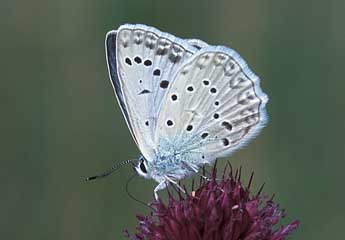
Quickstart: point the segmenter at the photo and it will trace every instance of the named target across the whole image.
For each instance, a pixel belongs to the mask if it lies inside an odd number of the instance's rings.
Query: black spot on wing
[[[155,69],[157,70],[154,70],[153,75],[155,76],[159,76],[161,73],[159,69]]]
[[[204,139],[209,135],[206,131],[205,133],[204,133],[200,136]]]
[[[187,91],[192,92],[194,90],[193,86],[188,86],[187,89]]]
[[[172,126],[174,124],[172,120],[167,120],[166,124],[169,126]]]
[[[225,139],[222,139],[222,142],[224,146],[228,146],[229,144],[229,140],[227,138],[223,138]]]
[[[175,101],[177,100],[177,95],[175,94],[174,93],[171,97],[172,100]]]
[[[210,89],[211,94],[212,93],[216,93],[217,91],[217,89],[213,87],[213,88]]]
[[[132,65],[132,63],[130,59],[131,58],[126,57],[125,60],[126,64],[131,65]]]
[[[134,61],[138,64],[140,64],[142,62],[141,58],[137,56],[137,57],[134,58]]]
[[[232,125],[228,122],[224,121],[224,123],[223,121],[221,125],[225,127],[228,131],[231,131],[232,129]]]
[[[139,95],[151,93],[151,91],[146,89],[142,90],[139,94]]]
[[[206,86],[208,86],[210,84],[209,80],[203,80],[203,84]]]
[[[169,83],[169,81],[165,80],[163,80],[162,82],[161,80],[160,87],[165,89],[166,88],[168,87]]]
[[[151,66],[152,65],[152,61],[150,60],[145,60],[144,63],[145,66]]]

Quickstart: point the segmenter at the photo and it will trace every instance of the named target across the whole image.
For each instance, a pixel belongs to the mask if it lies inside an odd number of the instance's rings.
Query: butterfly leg
[[[168,180],[167,181],[175,185],[176,187],[177,185],[177,187],[181,192],[186,193],[184,189],[175,181],[169,177],[167,176],[164,177]]]
[[[192,172],[197,173],[199,172],[198,168],[194,165],[186,163],[188,162],[183,162],[184,166]],[[210,178],[202,174],[201,173],[201,177],[205,179],[206,181],[210,181]],[[206,169],[203,170],[207,173],[206,174],[210,175],[209,172],[206,171]]]
[[[198,173],[198,167],[193,164],[190,164],[184,161],[182,161],[182,163],[186,169],[187,168],[190,172],[197,173]]]
[[[168,184],[166,180],[161,181],[156,187],[155,186],[154,193],[155,198],[157,201],[159,197],[157,192],[161,190],[162,190],[168,186]]]

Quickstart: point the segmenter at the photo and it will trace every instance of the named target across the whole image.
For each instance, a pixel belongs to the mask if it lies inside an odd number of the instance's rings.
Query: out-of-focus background
[[[255,170],[254,191],[265,181],[265,192],[276,195],[276,199],[287,212],[285,224],[297,218],[301,220],[301,226],[291,239],[345,239],[345,193],[344,188],[345,146],[344,142],[345,126],[345,26],[345,1],[301,1],[297,0],[223,1],[189,1],[107,0],[103,1],[71,0],[46,1],[2,0],[0,4],[0,78],[1,82],[0,145],[1,209],[0,230],[2,239],[123,239],[122,230],[126,228],[133,232],[137,223],[135,213],[147,213],[147,209],[129,198],[125,191],[125,182],[134,173],[130,167],[125,167],[107,179],[89,184],[83,183],[83,177],[105,170],[117,161],[133,158],[139,154],[126,126],[109,82],[105,60],[104,39],[106,32],[124,23],[144,23],[184,38],[199,38],[211,44],[220,44],[230,46],[239,52],[262,81],[262,88],[270,97],[268,108],[270,120],[263,132],[247,147],[229,158],[234,167],[243,166],[244,179],[248,179],[250,172]],[[137,178],[130,186],[132,194],[145,202],[151,199],[155,182]]]

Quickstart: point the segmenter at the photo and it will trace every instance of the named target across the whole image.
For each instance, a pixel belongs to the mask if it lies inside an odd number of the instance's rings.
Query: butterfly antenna
[[[97,179],[103,178],[108,176],[123,166],[126,165],[131,162],[136,160],[137,159],[132,159],[130,160],[126,160],[121,162],[114,165],[108,170],[101,174],[89,177],[88,176],[85,180],[86,182],[91,181]]]
[[[144,202],[138,199],[132,195],[129,191],[129,183],[137,176],[139,175],[135,173],[134,175],[133,175],[127,180],[126,185],[126,191],[127,195],[135,201],[151,209],[154,209],[151,206]]]

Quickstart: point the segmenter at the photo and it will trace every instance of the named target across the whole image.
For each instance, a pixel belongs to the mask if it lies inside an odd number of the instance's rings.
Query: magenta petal
[[[216,169],[213,169],[211,178],[208,182],[202,179],[198,188],[194,188],[194,192],[182,197],[175,198],[169,194],[169,199],[167,204],[160,200],[152,202],[153,212],[148,216],[144,216],[138,215],[139,224],[136,235],[130,235],[126,230],[124,234],[127,238],[135,240],[168,240],[176,239],[187,240],[218,239],[245,240],[283,240],[290,234],[297,229],[299,225],[299,221],[295,221],[288,225],[275,230],[275,226],[285,214],[279,207],[279,205],[268,199],[262,194],[251,196],[249,190],[242,185],[238,178],[225,172],[218,182],[216,175]]]

